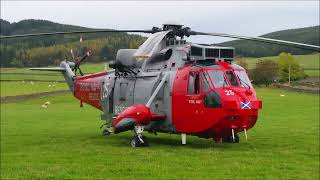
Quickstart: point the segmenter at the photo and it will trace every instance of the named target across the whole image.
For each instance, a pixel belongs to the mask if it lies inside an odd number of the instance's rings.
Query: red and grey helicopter
[[[258,117],[258,112],[262,107],[262,102],[258,98],[244,68],[232,63],[235,56],[235,49],[231,47],[225,47],[195,44],[186,41],[185,37],[197,35],[213,36],[233,38],[276,44],[285,45],[317,51],[319,51],[320,47],[312,45],[259,37],[250,37],[216,33],[208,33],[193,31],[188,27],[176,24],[164,24],[162,28],[155,27],[149,30],[105,30],[60,32],[5,36],[1,36],[1,39],[63,34],[73,34],[119,32],[128,32],[149,33],[153,34],[137,49],[119,49],[115,61],[108,63],[112,70],[83,75],[80,69],[80,64],[91,54],[89,53],[73,62],[65,60],[61,62],[60,67],[46,68],[32,68],[36,70],[57,71],[62,72],[72,94],[83,103],[89,104],[103,112],[101,119],[106,121],[103,131],[104,135],[115,134],[131,130],[135,133],[131,141],[131,147],[148,146],[148,141],[143,134],[145,130],[154,133],[159,132],[181,134],[182,144],[186,144],[186,135],[194,135],[203,138],[211,138],[216,141],[239,143],[238,133],[244,132],[247,138],[247,131],[256,124]],[[76,70],[80,70],[80,76],[76,75]]]

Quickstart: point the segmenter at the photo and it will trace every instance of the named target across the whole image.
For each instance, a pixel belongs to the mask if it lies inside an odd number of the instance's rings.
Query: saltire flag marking
[[[250,101],[248,102],[241,102],[241,109],[251,109],[251,102]]]

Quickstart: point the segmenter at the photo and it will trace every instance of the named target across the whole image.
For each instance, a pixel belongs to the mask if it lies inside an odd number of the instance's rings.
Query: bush
[[[243,67],[248,73],[248,66],[247,62],[243,59],[237,59],[235,63],[240,66]]]
[[[250,78],[252,79],[254,84],[261,85],[259,84],[269,85],[274,82],[277,78],[278,71],[278,67],[277,63],[271,60],[261,60],[256,63],[256,68],[252,69],[249,74],[250,74]]]

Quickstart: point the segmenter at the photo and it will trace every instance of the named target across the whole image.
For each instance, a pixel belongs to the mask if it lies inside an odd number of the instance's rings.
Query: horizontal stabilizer
[[[50,68],[30,68],[30,70],[34,70],[47,71],[57,71],[62,72],[66,71],[66,69],[61,67],[54,67]]]

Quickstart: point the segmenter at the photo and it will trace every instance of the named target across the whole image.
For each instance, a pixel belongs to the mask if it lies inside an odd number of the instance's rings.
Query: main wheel
[[[232,135],[228,136],[222,138],[222,142],[229,143],[239,143],[240,139],[238,135],[239,134],[235,134],[235,136],[234,141]]]
[[[131,146],[134,148],[138,147],[149,146],[149,144],[145,136],[141,136],[141,141],[140,138],[136,135],[132,138],[131,142]]]
[[[142,136],[141,139],[142,139],[144,143],[142,145],[146,147],[149,146],[149,143],[146,137],[147,136]]]

